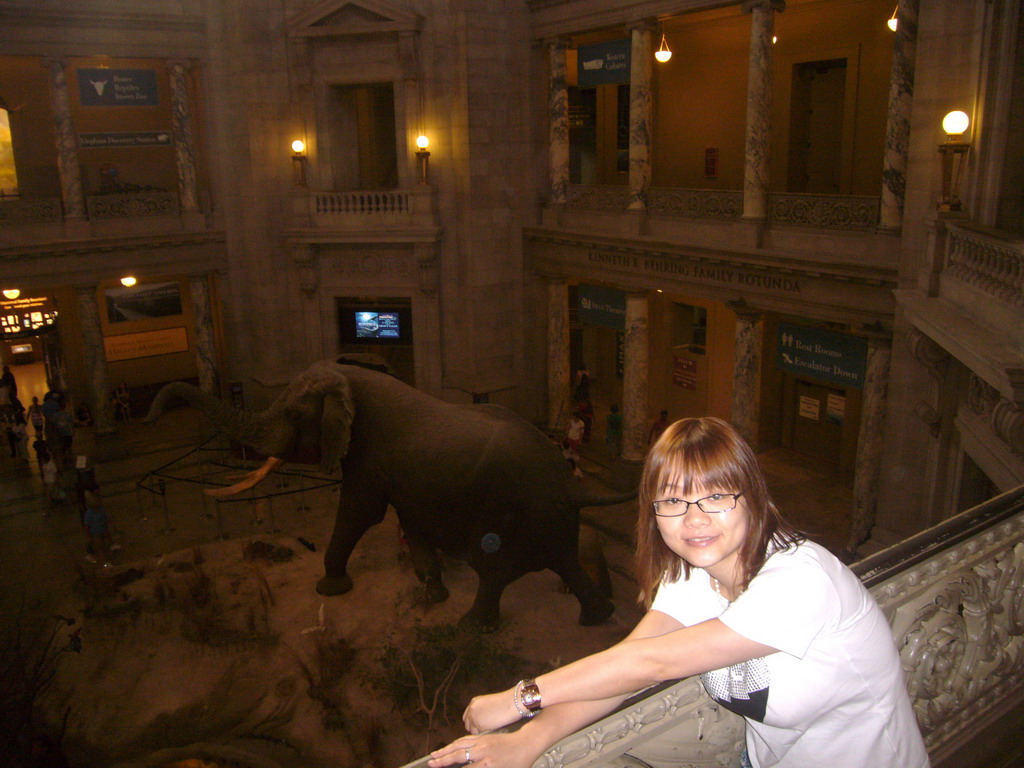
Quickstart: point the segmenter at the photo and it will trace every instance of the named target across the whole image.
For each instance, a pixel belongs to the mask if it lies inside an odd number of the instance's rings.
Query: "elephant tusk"
[[[222,497],[231,496],[253,487],[259,483],[271,472],[284,463],[282,459],[271,457],[267,458],[263,465],[257,469],[242,476],[244,479],[234,485],[203,491],[207,495],[213,497]]]

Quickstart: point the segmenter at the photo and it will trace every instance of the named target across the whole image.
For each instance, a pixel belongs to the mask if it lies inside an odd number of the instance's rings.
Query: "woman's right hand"
[[[483,768],[530,768],[544,751],[544,746],[539,744],[523,728],[513,733],[493,733],[482,735],[469,735],[461,737],[448,745],[432,752],[427,765],[433,768],[471,764]]]
[[[514,689],[509,689],[498,693],[477,696],[472,699],[464,712],[463,719],[466,729],[471,734],[476,734],[496,729],[517,721],[521,717],[515,706]]]

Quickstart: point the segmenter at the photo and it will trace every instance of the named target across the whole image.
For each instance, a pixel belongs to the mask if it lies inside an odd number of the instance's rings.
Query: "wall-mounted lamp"
[[[897,3],[891,16],[886,23],[889,28],[892,32],[896,32],[898,25],[898,20],[897,16],[899,7]]]
[[[966,113],[958,110],[947,113],[942,122],[942,127],[947,136],[947,141],[939,145],[938,149],[942,157],[942,191],[938,209],[944,211],[961,211],[963,206],[957,195],[965,157],[970,148],[970,143],[962,140],[969,124],[969,118]]]
[[[429,161],[430,153],[428,150],[429,144],[429,140],[426,135],[420,134],[415,141],[417,148],[416,154],[418,159],[420,184],[429,184]]]
[[[133,276],[125,276],[120,279],[121,284],[126,287],[132,287],[136,285],[137,279]]]
[[[772,43],[773,45],[777,44],[778,39],[777,35],[773,35],[772,38]]]
[[[306,184],[306,178],[305,169],[306,157],[305,153],[306,145],[304,141],[300,139],[296,139],[291,143],[293,168],[293,179],[296,186],[304,187]]]
[[[1,292],[5,298],[9,300],[13,300],[17,299],[20,295],[20,289],[12,288],[14,289],[5,289]]]
[[[672,53],[667,44],[665,34],[663,33],[659,49],[653,54],[656,60],[661,63],[666,63],[671,59]]]

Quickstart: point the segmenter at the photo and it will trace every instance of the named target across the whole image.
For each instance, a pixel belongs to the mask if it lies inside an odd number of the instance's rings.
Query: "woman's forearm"
[[[627,639],[601,652],[580,659],[565,666],[540,675],[536,679],[544,708],[569,702],[598,701],[614,698],[623,699],[630,694],[666,679],[659,677],[660,664],[651,656],[648,639],[632,640]]]

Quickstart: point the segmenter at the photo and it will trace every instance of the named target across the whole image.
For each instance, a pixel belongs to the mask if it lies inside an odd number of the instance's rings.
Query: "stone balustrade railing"
[[[998,300],[1017,308],[1024,309],[1024,239],[1011,239],[1000,233],[965,223],[947,222],[944,274],[954,278]]]
[[[1024,684],[1024,485],[961,514],[854,565],[854,569],[875,596],[889,621],[900,652],[908,688],[933,764],[937,767],[978,736],[980,727],[1019,703]],[[704,694],[696,677],[642,691],[616,712],[556,744],[536,762],[534,768],[560,768],[648,766],[652,768],[716,767],[737,766],[743,731],[742,719],[720,708]],[[424,768],[424,757],[405,768]]]
[[[171,216],[179,214],[177,193],[153,191],[140,191],[136,192],[87,196],[86,200],[88,219],[93,220],[126,219],[153,216]]]
[[[771,193],[769,205],[771,224],[829,229],[871,231],[879,224],[879,198],[865,196]],[[742,192],[736,190],[650,188],[647,209],[651,214],[706,220],[737,220],[741,217],[743,205]],[[629,203],[629,193],[625,187],[609,185],[568,185],[567,190],[567,202],[570,207],[615,211],[624,211]]]
[[[339,227],[410,226],[427,225],[432,222],[432,191],[426,187],[422,189],[366,190],[335,192],[311,192],[308,200],[309,214],[315,227]]]
[[[11,198],[9,199],[0,199],[0,224],[7,225],[41,224],[60,223],[62,219],[62,210],[60,198]]]

